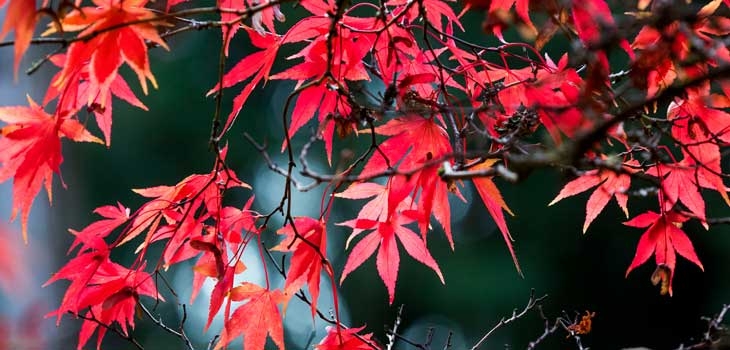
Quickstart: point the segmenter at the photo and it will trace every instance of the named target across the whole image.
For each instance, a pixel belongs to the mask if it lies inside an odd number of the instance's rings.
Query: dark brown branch
[[[103,327],[113,332],[123,339],[128,341],[135,346],[138,350],[144,350],[144,348],[133,336],[125,334],[119,329],[106,324],[99,321],[92,313],[92,316],[86,316],[78,314],[72,312],[68,312],[72,315],[81,319],[94,322]]]
[[[194,350],[192,343],[182,329],[182,324],[181,324],[180,331],[177,331],[169,327],[164,324],[161,317],[157,318],[151,312],[142,302],[138,301],[138,305],[145,315],[147,315],[155,324],[166,332],[171,334],[179,338],[184,342],[187,349]],[[183,304],[184,316],[184,320],[187,316],[186,311]],[[183,323],[184,325],[184,321],[180,323]]]

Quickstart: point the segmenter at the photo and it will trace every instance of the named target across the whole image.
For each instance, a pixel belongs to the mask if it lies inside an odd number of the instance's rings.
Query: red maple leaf
[[[105,218],[89,225],[79,232],[72,229],[68,230],[76,237],[69,250],[69,252],[75,249],[78,245],[82,245],[82,252],[88,248],[99,247],[100,241],[107,237],[113,231],[129,219],[130,217],[129,209],[125,207],[119,202],[116,207],[111,205],[103,206],[95,209],[93,212]]]
[[[508,248],[518,273],[522,276],[522,272],[512,244],[513,240],[506,223],[503,211],[505,211],[511,215],[514,215],[505,202],[498,189],[490,177],[474,177],[472,181],[488,211],[492,217],[503,236],[504,241]],[[490,159],[470,169],[476,171],[487,169],[497,161],[496,159]]]
[[[234,269],[229,267],[226,267],[225,271],[219,278],[211,293],[208,318],[203,331],[207,331],[215,316],[218,312],[223,304],[224,301],[231,291],[233,287]],[[229,299],[226,312],[228,312],[231,300]]]
[[[292,120],[288,130],[290,137],[318,113],[319,132],[324,140],[328,159],[331,163],[332,143],[335,126],[331,119],[335,116],[350,114],[351,109],[345,97],[347,93],[339,88],[345,86],[340,82],[369,80],[370,78],[363,62],[372,44],[368,35],[360,34],[344,28],[337,28],[339,40],[327,41],[326,36],[331,21],[328,14],[324,13],[320,15],[306,17],[291,27],[282,38],[282,43],[292,43],[304,41],[310,41],[306,47],[288,59],[303,58],[304,61],[270,77],[272,79],[285,79],[297,81],[298,87],[308,80],[318,83],[304,88],[299,94],[292,113]],[[322,81],[310,80],[322,78],[327,74],[330,78]],[[285,141],[281,149],[288,146]]]
[[[668,268],[668,293],[672,295],[672,283],[676,261],[676,253],[693,263],[703,270],[704,269],[691,242],[681,227],[688,218],[675,212],[660,214],[652,211],[648,211],[635,217],[623,224],[631,227],[648,228],[640,238],[635,255],[627,271],[626,276],[635,268],[643,264],[654,254],[657,266]]]
[[[265,33],[260,33],[248,27],[243,27],[249,35],[252,45],[263,50],[255,52],[243,58],[228,72],[223,76],[222,85],[225,88],[235,85],[251,78],[250,82],[244,86],[240,93],[234,98],[233,107],[223,128],[224,131],[228,130],[236,119],[242,108],[255,87],[260,83],[267,80],[281,43],[280,35]],[[220,85],[217,85],[206,94],[210,95],[218,91]]]
[[[161,300],[165,300],[158,294],[154,281],[150,275],[144,271],[144,263],[136,269],[128,269],[109,260],[109,248],[101,241],[99,245],[93,248],[84,248],[76,258],[72,259],[57,272],[43,285],[46,286],[62,278],[71,281],[58,309],[52,312],[46,316],[56,315],[59,323],[62,315],[68,314],[81,315],[82,310],[89,308],[85,315],[86,319],[83,324],[79,337],[78,350],[82,349],[94,331],[98,330],[97,341],[98,350],[108,327],[99,327],[100,324],[111,326],[113,322],[117,322],[123,334],[128,334],[128,326],[134,327],[134,318],[139,296],[144,295]]]
[[[423,7],[428,9],[425,14],[424,19],[428,21],[430,25],[442,32],[443,32],[444,28],[443,20],[446,20],[447,25],[455,24],[464,30],[458,16],[456,14],[449,4],[449,2],[455,2],[455,0],[450,0],[446,1],[442,0],[424,0],[422,3]],[[418,6],[409,6],[407,15],[405,16],[411,23],[421,20],[421,14]],[[386,5],[397,6],[401,6],[405,7],[409,4],[407,0],[391,0],[386,3]],[[393,11],[393,15],[397,15],[404,10],[399,8]]]
[[[730,51],[727,47],[715,45],[714,37],[730,34],[730,22],[725,17],[713,15],[721,4],[721,0],[713,0],[701,8],[697,13],[689,28],[677,21],[668,24],[659,29],[649,25],[643,26],[630,46],[640,52],[633,64],[631,71],[632,79],[637,86],[647,88],[648,97],[654,97],[658,91],[669,87],[680,76],[692,77],[687,73],[697,68],[704,69],[708,64],[713,65],[723,62],[730,62]],[[708,57],[708,61],[687,65],[684,61],[688,59],[696,46],[703,50],[714,49],[712,57]]]
[[[479,81],[501,82],[504,87],[497,90],[496,100],[502,110],[495,118],[494,113],[480,113],[479,117],[485,125],[491,126],[489,130],[496,137],[504,136],[494,132],[494,126],[500,122],[513,117],[521,117],[539,118],[540,123],[545,126],[550,135],[557,144],[561,143],[562,133],[569,137],[573,137],[580,128],[587,128],[594,122],[585,116],[576,106],[581,102],[582,92],[586,84],[577,71],[569,66],[569,61],[567,53],[556,63],[546,55],[544,65],[539,66],[535,72],[531,67],[517,69],[497,69],[480,71]]]
[[[382,348],[372,338],[371,340],[372,334],[370,333],[359,335],[357,334],[365,328],[364,326],[359,328],[339,329],[339,333],[337,327],[328,326],[326,327],[327,335],[321,340],[319,344],[315,345],[315,350],[378,350]]]
[[[714,189],[722,196],[726,203],[730,206],[730,201],[722,174],[720,148],[716,143],[716,138],[726,143],[730,138],[726,134],[730,128],[730,115],[721,110],[707,107],[704,103],[714,107],[728,103],[727,98],[719,95],[709,95],[709,85],[704,93],[699,93],[705,97],[701,99],[696,92],[690,91],[690,98],[677,104],[672,103],[669,108],[667,118],[673,121],[672,126],[672,137],[686,146],[682,148],[683,160],[672,165],[661,165],[659,169],[653,168],[648,171],[651,175],[664,178],[669,172],[670,177],[664,180],[665,190],[669,200],[674,204],[679,199],[694,213],[704,220],[704,201],[699,194],[699,187]]]
[[[704,223],[706,219],[705,212],[705,202],[699,190],[700,185],[697,181],[699,178],[698,171],[690,157],[686,157],[682,161],[672,164],[660,164],[646,171],[647,174],[659,177],[661,182],[661,189],[670,208],[679,202],[685,205],[689,211]]]
[[[243,350],[263,350],[268,334],[279,349],[284,349],[284,343],[282,317],[276,304],[283,302],[284,297],[279,289],[271,291],[251,283],[244,283],[230,290],[230,299],[234,301],[248,301],[247,303],[237,308],[226,322],[219,342],[214,349],[218,350],[222,348],[240,335],[244,335]]]
[[[59,71],[51,80],[52,82],[45,94],[43,105],[47,105],[51,101],[57,98],[56,114],[75,114],[86,105],[88,111],[93,111],[96,121],[104,136],[107,147],[110,146],[112,121],[112,95],[117,97],[145,111],[149,110],[134,94],[120,74],[114,78],[109,87],[110,94],[105,94],[106,100],[102,102],[100,91],[92,89],[89,79],[89,66],[85,65],[69,79],[69,84],[62,86],[54,83],[62,77],[63,71]],[[57,67],[64,67],[66,60],[66,54],[58,54],[48,58]]]
[[[316,316],[319,291],[320,277],[326,254],[326,237],[325,222],[307,217],[299,217],[294,220],[294,225],[287,225],[276,232],[287,236],[285,239],[270,250],[288,252],[293,252],[289,269],[286,277],[285,294],[289,298],[307,283],[311,297],[311,305],[312,318]]]
[[[444,284],[443,276],[436,262],[430,254],[424,241],[414,232],[404,226],[413,222],[412,211],[394,212],[384,221],[365,219],[355,219],[338,224],[356,229],[373,230],[359,241],[351,251],[344,268],[340,281],[341,284],[347,276],[378,250],[376,264],[378,272],[388,291],[389,297],[389,303],[393,303],[400,259],[396,242],[396,236],[409,255],[418,261],[432,269]]]
[[[54,117],[44,112],[42,108],[29,98],[30,107],[0,107],[0,120],[9,124],[0,129],[0,163],[0,183],[12,177],[13,181],[13,209],[11,215],[13,220],[20,211],[22,234],[27,243],[27,225],[29,212],[33,201],[44,184],[50,201],[53,197],[51,188],[53,173],[60,173],[60,166],[62,159],[60,138],[65,137],[78,142],[103,142],[92,135],[77,120],[66,117]]]
[[[710,82],[695,87],[686,89],[686,98],[676,98],[669,106],[667,110],[667,119],[672,121],[672,136],[678,141],[687,144],[696,144],[700,142],[709,141],[716,138],[726,143],[730,143],[730,115],[722,109],[730,107],[730,98],[724,95],[710,93]]]
[[[149,244],[159,241],[166,241],[162,256],[163,268],[167,269],[172,265],[190,259],[199,255],[202,251],[193,247],[190,243],[194,241],[203,241],[203,238],[210,233],[207,227],[203,223],[204,219],[206,215],[197,218],[193,215],[186,215],[177,211],[165,211],[166,219],[170,221],[170,224],[161,226],[149,236],[149,242],[144,243],[138,247],[137,252],[141,251]]]
[[[450,217],[450,207],[448,203],[448,185],[438,177],[439,164],[425,166],[425,164],[450,154],[452,150],[446,130],[435,122],[434,118],[426,118],[416,115],[412,115],[407,117],[394,119],[383,125],[375,128],[376,134],[391,136],[379,145],[380,152],[375,152],[363,169],[361,175],[366,176],[383,171],[396,164],[401,171],[416,171],[408,182],[396,176],[395,183],[388,184],[390,191],[398,191],[400,195],[390,197],[389,201],[396,203],[412,193],[414,198],[419,194],[417,199],[418,219],[422,234],[424,237],[432,214],[444,229],[447,238],[453,248]],[[395,210],[395,205],[390,205],[389,211]]]
[[[43,287],[47,286],[56,281],[63,279],[71,281],[62,299],[61,305],[57,311],[48,315],[57,315],[57,324],[59,324],[61,317],[68,311],[78,314],[81,309],[79,305],[80,296],[86,288],[88,283],[97,271],[102,265],[112,263],[109,259],[109,251],[108,246],[101,241],[99,245],[94,249],[88,249],[85,251],[80,251],[76,257],[70,260],[45,283]]]
[[[384,220],[388,213],[388,187],[375,183],[365,182],[367,183],[355,183],[342,192],[335,194],[336,197],[351,199],[364,199],[372,197],[376,197],[375,198],[362,206],[357,216],[358,219]],[[360,232],[362,230],[355,230],[356,232]]]
[[[489,8],[488,10],[489,26],[497,37],[503,42],[505,42],[502,31],[509,26],[505,19],[513,5],[520,20],[531,33],[538,33],[529,16],[530,10],[529,11],[530,0],[467,0],[464,2],[478,8],[488,4]]]
[[[291,43],[305,41],[309,39],[313,39],[306,47],[296,54],[287,58],[290,59],[303,58],[304,61],[272,76],[271,79],[288,79],[300,82],[314,78],[318,78],[327,73],[333,74],[334,79],[353,81],[364,80],[370,80],[369,75],[364,64],[364,59],[372,44],[366,35],[356,33],[344,28],[338,29],[338,36],[342,40],[332,40],[330,48],[325,34],[329,31],[330,20],[326,14],[321,16],[313,16],[305,18],[291,27],[282,39],[282,43]],[[332,54],[328,61],[328,51]]]
[[[262,35],[266,34],[266,28],[270,33],[275,33],[274,20],[275,19],[282,23],[285,19],[284,14],[280,11],[279,4],[277,3],[252,12],[251,20],[253,29],[258,33]],[[236,33],[241,26],[235,22],[240,21],[240,14],[223,11],[221,14],[221,22],[235,23],[232,25],[225,25],[221,26],[225,49],[225,54],[227,57],[229,44]],[[218,6],[223,9],[242,11],[246,11],[259,6],[270,5],[273,1],[267,0],[262,1],[250,0],[239,1],[231,0],[218,0]]]
[[[631,181],[630,175],[611,171],[595,170],[591,170],[586,172],[577,178],[567,183],[556,197],[547,205],[551,206],[563,199],[586,191],[593,187],[598,186],[589,198],[586,204],[586,216],[583,228],[583,233],[585,233],[590,225],[603,210],[613,196],[627,217],[629,215],[627,206],[628,196],[625,192],[629,189]]]
[[[89,64],[90,87],[91,91],[99,91],[99,102],[105,102],[111,85],[118,73],[120,67],[125,61],[137,75],[144,93],[147,94],[147,79],[157,88],[157,83],[150,69],[146,40],[167,49],[167,45],[159,35],[155,26],[163,23],[151,20],[156,16],[154,12],[144,7],[149,0],[94,0],[95,7],[85,7],[69,12],[61,21],[63,32],[80,31],[78,36],[83,37],[88,35],[93,36],[87,41],[77,41],[71,44],[67,52],[67,59],[60,77],[53,83],[60,86],[74,83],[68,80]],[[56,28],[52,26],[45,34],[56,32]],[[142,21],[140,23],[128,25],[125,23]]]
[[[142,270],[144,266],[136,270],[129,270],[120,265],[111,262],[102,266],[91,279],[79,299],[78,306],[82,308],[91,307],[85,315],[87,319],[83,322],[79,336],[78,350],[82,349],[94,331],[98,331],[97,338],[97,350],[101,349],[101,343],[108,328],[100,325],[111,326],[113,322],[119,324],[122,334],[128,335],[128,328],[134,328],[134,321],[139,300],[139,296],[143,295],[161,300],[165,300],[157,292],[154,281],[151,276]],[[58,312],[65,311],[59,308]]]
[[[130,230],[126,231],[120,239],[118,245],[123,244],[133,239],[149,228],[143,247],[151,242],[152,236],[156,232],[163,218],[170,224],[177,224],[183,219],[193,219],[187,215],[181,216],[182,213],[195,213],[202,208],[206,209],[196,217],[199,223],[212,216],[217,217],[222,207],[222,200],[221,191],[236,187],[250,188],[250,186],[237,178],[236,174],[232,170],[220,171],[216,168],[210,174],[194,174],[187,177],[174,186],[160,186],[133,190],[138,194],[152,199],[140,207],[135,214]],[[175,235],[187,236],[196,232],[192,230],[185,231],[176,230]],[[225,159],[226,147],[221,152],[221,158]],[[184,236],[177,239],[184,240]],[[194,224],[187,227],[194,227]]]
[[[351,109],[339,91],[330,89],[326,84],[322,83],[305,89],[298,96],[297,101],[292,111],[292,119],[288,129],[288,133],[290,138],[303,126],[313,118],[317,114],[320,127],[320,131],[325,144],[325,149],[328,161],[331,165],[331,157],[333,146],[333,139],[335,124],[331,119],[335,115],[350,115]],[[282,145],[282,151],[287,145],[285,141]]]
[[[14,71],[15,79],[17,79],[17,73],[21,58],[30,45],[37,19],[36,4],[36,0],[10,0],[8,8],[5,17],[5,21],[0,32],[0,41],[4,39],[11,29],[15,31],[15,41],[14,45],[15,49],[14,66]],[[4,6],[6,0],[0,0],[0,9]]]

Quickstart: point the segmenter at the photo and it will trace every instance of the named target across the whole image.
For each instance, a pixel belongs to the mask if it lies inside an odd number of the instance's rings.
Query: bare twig
[[[388,341],[386,347],[387,350],[392,350],[395,344],[396,340],[395,336],[402,320],[401,318],[404,305],[401,305],[398,309],[396,318],[391,329],[387,330],[387,337]]]
[[[161,317],[155,317],[151,312],[143,303],[138,301],[138,306],[155,324],[166,332],[171,334],[179,338],[184,342],[187,349],[194,350],[194,348],[191,342],[182,330],[182,324],[180,328],[182,331],[177,331],[169,327],[164,324]],[[185,310],[184,305],[183,306],[183,310]],[[186,316],[186,310],[185,312],[185,318]]]
[[[535,299],[535,292],[532,288],[528,301],[523,310],[518,313],[516,308],[514,309],[512,315],[508,318],[503,318],[478,341],[475,345],[471,347],[471,350],[479,349],[494,332],[499,329],[519,319],[524,316],[530,311],[534,308],[540,305],[547,297],[547,294]]]

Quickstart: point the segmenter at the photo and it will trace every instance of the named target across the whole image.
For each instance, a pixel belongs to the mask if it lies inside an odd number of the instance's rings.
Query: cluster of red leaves
[[[683,157],[678,161],[670,149],[666,148],[670,162],[640,163],[640,158],[618,160],[621,168],[588,171],[567,184],[551,204],[594,187],[598,186],[587,202],[584,232],[606,205],[611,197],[615,197],[625,214],[629,216],[627,205],[631,174],[640,172],[657,179],[660,212],[648,211],[626,222],[629,227],[648,228],[640,238],[635,256],[627,271],[626,275],[654,255],[658,270],[662,272],[662,294],[671,293],[677,253],[702,269],[702,265],[688,236],[682,229],[682,224],[690,219],[698,219],[707,229],[705,200],[700,191],[703,188],[715,190],[730,204],[720,162],[721,158],[720,147],[728,144],[726,133],[730,128],[730,116],[723,109],[730,107],[728,98],[730,92],[725,81],[719,81],[722,94],[711,93],[710,82],[703,82],[687,88],[683,96],[674,98],[667,111],[667,120],[671,122],[670,136]],[[701,76],[714,66],[730,62],[727,48],[714,45],[710,35],[730,35],[730,20],[714,14],[723,1],[717,0],[701,7],[690,33],[679,31],[679,22],[670,23],[659,29],[648,25],[642,28],[630,46],[638,51],[631,74],[632,81],[646,89],[649,98],[670,87],[676,79],[693,79]],[[683,63],[691,53],[693,45],[705,45],[702,49],[712,49],[713,55],[690,65]],[[649,1],[640,3],[640,9],[647,8]],[[625,143],[629,155],[634,155]],[[617,134],[620,140],[626,136]]]
[[[124,61],[136,72],[146,94],[146,80],[150,79],[156,87],[149,65],[146,39],[166,48],[165,42],[158,35],[153,11],[143,8],[147,1],[125,1],[112,0],[95,2],[96,7],[83,7],[72,11],[53,23],[47,33],[79,31],[79,39],[70,44],[66,53],[52,57],[51,61],[62,69],[52,80],[41,107],[30,99],[30,107],[1,107],[0,120],[8,124],[2,128],[0,163],[0,182],[13,177],[14,216],[20,211],[24,238],[27,234],[26,226],[31,205],[44,182],[50,200],[53,173],[59,173],[62,160],[60,139],[66,137],[74,141],[102,142],[87,131],[75,116],[85,106],[96,115],[97,123],[109,146],[111,137],[111,96],[114,95],[142,109],[147,109],[134,95],[126,83],[116,72]],[[29,44],[35,25],[35,2],[11,0],[7,20],[4,24],[0,39],[13,27],[16,33],[16,68],[21,56]],[[44,106],[55,99],[57,103],[54,113],[50,115],[44,112]],[[127,25],[129,21],[143,23]]]
[[[3,40],[12,29],[15,33],[15,42],[14,69],[16,78],[21,59],[31,42],[37,19],[36,12],[36,1],[32,0],[10,0],[7,11],[6,18],[0,31],[0,40]],[[2,8],[8,0],[0,0],[0,8]],[[48,2],[44,0],[44,6]]]
[[[427,244],[437,221],[452,249],[456,246],[452,235],[450,197],[461,199],[465,181],[443,181],[455,168],[475,174],[468,177],[503,237],[517,270],[521,273],[504,213],[512,214],[492,177],[498,168],[510,166],[502,156],[514,152],[512,140],[531,137],[539,129],[545,129],[556,147],[609,121],[613,91],[607,49],[613,45],[623,50],[631,61],[630,80],[651,99],[677,81],[693,80],[730,59],[727,48],[714,46],[714,37],[730,34],[730,20],[715,14],[723,1],[715,0],[701,8],[689,31],[678,22],[644,26],[632,40],[605,38],[619,29],[605,0],[583,0],[536,6],[528,0],[466,1],[468,6],[486,9],[488,27],[504,44],[496,48],[471,47],[456,37],[455,30],[463,30],[456,2],[446,0],[384,1],[381,7],[364,1],[347,7],[335,0],[301,0],[307,14],[279,34],[274,22],[285,20],[278,3],[222,0],[218,2],[225,55],[241,27],[255,49],[235,64],[208,94],[243,83],[222,131],[229,131],[254,89],[272,80],[291,81],[296,87],[282,111],[288,120],[282,149],[294,146],[291,140],[316,119],[316,137],[322,139],[331,165],[336,132],[342,138],[363,134],[373,141],[357,181],[329,196],[351,200],[367,200],[355,218],[338,224],[353,229],[345,248],[353,244],[338,282],[342,282],[373,255],[390,303],[394,301],[400,263],[400,245],[409,256],[432,270],[443,284],[445,279]],[[226,164],[226,148],[219,150],[211,173],[190,175],[175,185],[134,190],[149,200],[133,212],[122,205],[99,207],[95,212],[104,218],[73,234],[75,254],[48,282],[71,281],[55,315],[72,314],[84,319],[79,339],[80,350],[97,331],[97,349],[110,326],[128,337],[142,296],[163,300],[153,275],[184,261],[195,259],[191,303],[207,279],[214,280],[206,329],[222,308],[225,320],[217,350],[243,334],[246,350],[263,349],[268,337],[284,349],[282,313],[290,299],[307,285],[313,319],[317,314],[322,272],[335,287],[336,275],[327,257],[328,209],[317,218],[287,216],[286,224],[277,231],[284,239],[270,250],[291,255],[283,289],[263,286],[235,279],[247,268],[242,257],[250,242],[264,250],[261,237],[268,219],[252,210],[253,196],[240,208],[224,204],[223,197],[234,188],[249,188]],[[157,28],[165,24],[144,0],[95,0],[93,6],[77,7],[53,21],[45,34],[78,32],[64,53],[49,58],[60,70],[52,79],[41,107],[30,101],[30,107],[0,107],[0,119],[7,124],[0,131],[0,182],[13,178],[13,217],[20,213],[24,238],[31,204],[44,185],[50,199],[52,178],[62,165],[61,139],[111,144],[112,96],[146,110],[117,70],[126,63],[136,75],[145,95],[148,80],[156,87],[147,52],[149,46],[167,47]],[[627,274],[654,255],[663,287],[671,294],[677,253],[701,268],[702,264],[681,224],[693,218],[707,225],[702,188],[718,191],[730,205],[723,180],[720,147],[729,144],[730,84],[720,80],[718,93],[709,83],[695,84],[671,103],[666,118],[675,152],[665,146],[670,163],[642,157],[651,151],[633,147],[620,126],[609,131],[623,157],[597,147],[586,155],[598,168],[578,172],[550,204],[596,187],[588,200],[584,233],[613,197],[628,217],[628,192],[636,173],[658,182],[659,212],[644,212],[624,224],[645,229]],[[30,41],[36,22],[34,1],[10,0],[8,20],[4,21],[0,38],[15,30],[15,68]],[[317,349],[375,349],[379,347],[362,328],[345,328],[337,324],[318,345]],[[539,51],[562,28],[586,49],[585,67],[576,68],[566,53],[557,62]],[[137,241],[137,258],[129,268],[112,261],[110,255],[117,246]],[[507,42],[502,32],[514,21],[536,37],[535,45]],[[369,106],[358,97],[357,87],[374,82],[386,87],[378,106]],[[271,73],[283,46],[299,48],[289,69]],[[77,118],[84,109],[93,113],[105,141],[92,135]],[[545,11],[550,19],[545,30],[537,31],[528,11]],[[467,129],[491,141],[488,152],[467,140]],[[686,64],[697,49],[714,53],[709,58]],[[636,16],[640,17],[651,1],[641,1]],[[250,27],[240,23],[256,7]],[[168,1],[167,12],[185,0]],[[486,52],[497,55],[495,62],[484,60]],[[151,245],[161,246],[159,256],[153,256]],[[157,260],[151,272],[145,271],[149,260]],[[338,175],[352,176],[354,165]],[[44,111],[55,100],[53,115]]]

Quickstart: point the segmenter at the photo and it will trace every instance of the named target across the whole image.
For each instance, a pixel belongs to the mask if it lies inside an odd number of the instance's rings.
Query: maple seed
[[[667,265],[663,264],[659,264],[653,273],[651,277],[651,283],[655,286],[659,285],[660,289],[660,295],[668,295],[670,288],[670,284],[672,271]]]
[[[586,311],[584,317],[583,315],[579,323],[575,323],[567,327],[570,332],[566,338],[576,335],[582,335],[590,333],[592,328],[592,318],[595,317],[595,312]]]

